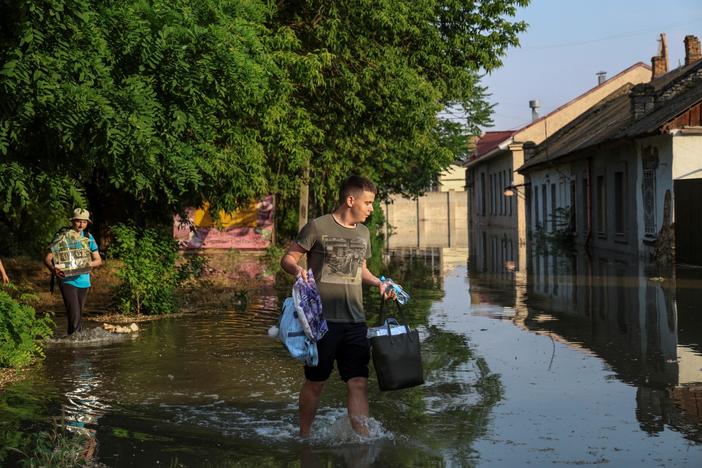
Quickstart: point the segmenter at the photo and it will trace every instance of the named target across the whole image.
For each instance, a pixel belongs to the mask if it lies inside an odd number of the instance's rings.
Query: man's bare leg
[[[357,433],[362,436],[369,436],[369,430],[367,421],[369,414],[368,391],[367,378],[361,377],[356,377],[348,380],[347,385],[348,394],[347,405],[349,418],[353,429]]]
[[[310,434],[311,427],[318,408],[323,387],[324,387],[324,382],[316,382],[305,380],[299,396],[300,437],[308,437]]]

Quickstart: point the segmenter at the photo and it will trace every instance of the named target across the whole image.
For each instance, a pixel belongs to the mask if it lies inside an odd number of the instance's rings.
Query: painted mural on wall
[[[273,233],[273,197],[269,195],[245,208],[229,213],[221,212],[216,223],[207,206],[200,209],[188,208],[186,212],[189,219],[183,220],[177,215],[174,220],[173,235],[178,242],[181,249],[264,249],[270,246]]]

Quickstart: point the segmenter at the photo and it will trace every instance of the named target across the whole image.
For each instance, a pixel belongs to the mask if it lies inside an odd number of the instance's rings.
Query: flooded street
[[[677,270],[672,278],[652,274],[643,267],[609,258],[571,258],[536,254],[522,260],[511,258],[509,249],[475,250],[470,259],[466,248],[395,249],[384,255],[384,272],[403,284],[413,297],[405,311],[410,324],[420,330],[426,383],[421,387],[394,392],[379,392],[374,375],[370,380],[371,438],[361,441],[353,434],[345,417],[345,389],[334,373],[325,391],[311,441],[297,438],[297,393],[302,382],[301,365],[289,358],[279,342],[266,336],[289,285],[280,278],[254,295],[247,307],[205,311],[201,314],[144,323],[139,334],[106,342],[52,343],[43,365],[33,370],[25,381],[8,386],[0,393],[3,445],[20,444],[24,433],[45,429],[45,416],[62,416],[71,429],[89,434],[97,443],[98,461],[108,466],[523,466],[558,466],[604,464],[612,466],[702,466],[702,328],[698,306],[702,298],[700,274],[697,270]],[[378,319],[377,295],[369,295],[366,306],[370,325]],[[512,267],[522,261],[530,264],[528,276]],[[4,450],[0,454],[11,467],[13,454]]]

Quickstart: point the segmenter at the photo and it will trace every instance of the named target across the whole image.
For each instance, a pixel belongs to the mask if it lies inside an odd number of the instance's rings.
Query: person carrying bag
[[[413,387],[424,383],[419,335],[417,330],[410,330],[409,325],[401,325],[396,318],[390,317],[383,322],[384,310],[384,297],[381,297],[380,316],[379,321],[382,325],[369,329],[368,334],[370,341],[373,361],[380,390],[387,391]],[[399,302],[395,301],[399,317],[403,315]]]

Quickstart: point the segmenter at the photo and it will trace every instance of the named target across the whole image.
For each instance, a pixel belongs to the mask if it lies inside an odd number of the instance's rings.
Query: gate
[[[674,181],[675,235],[676,263],[702,265],[702,225],[700,221],[702,194],[702,179],[682,179]]]

